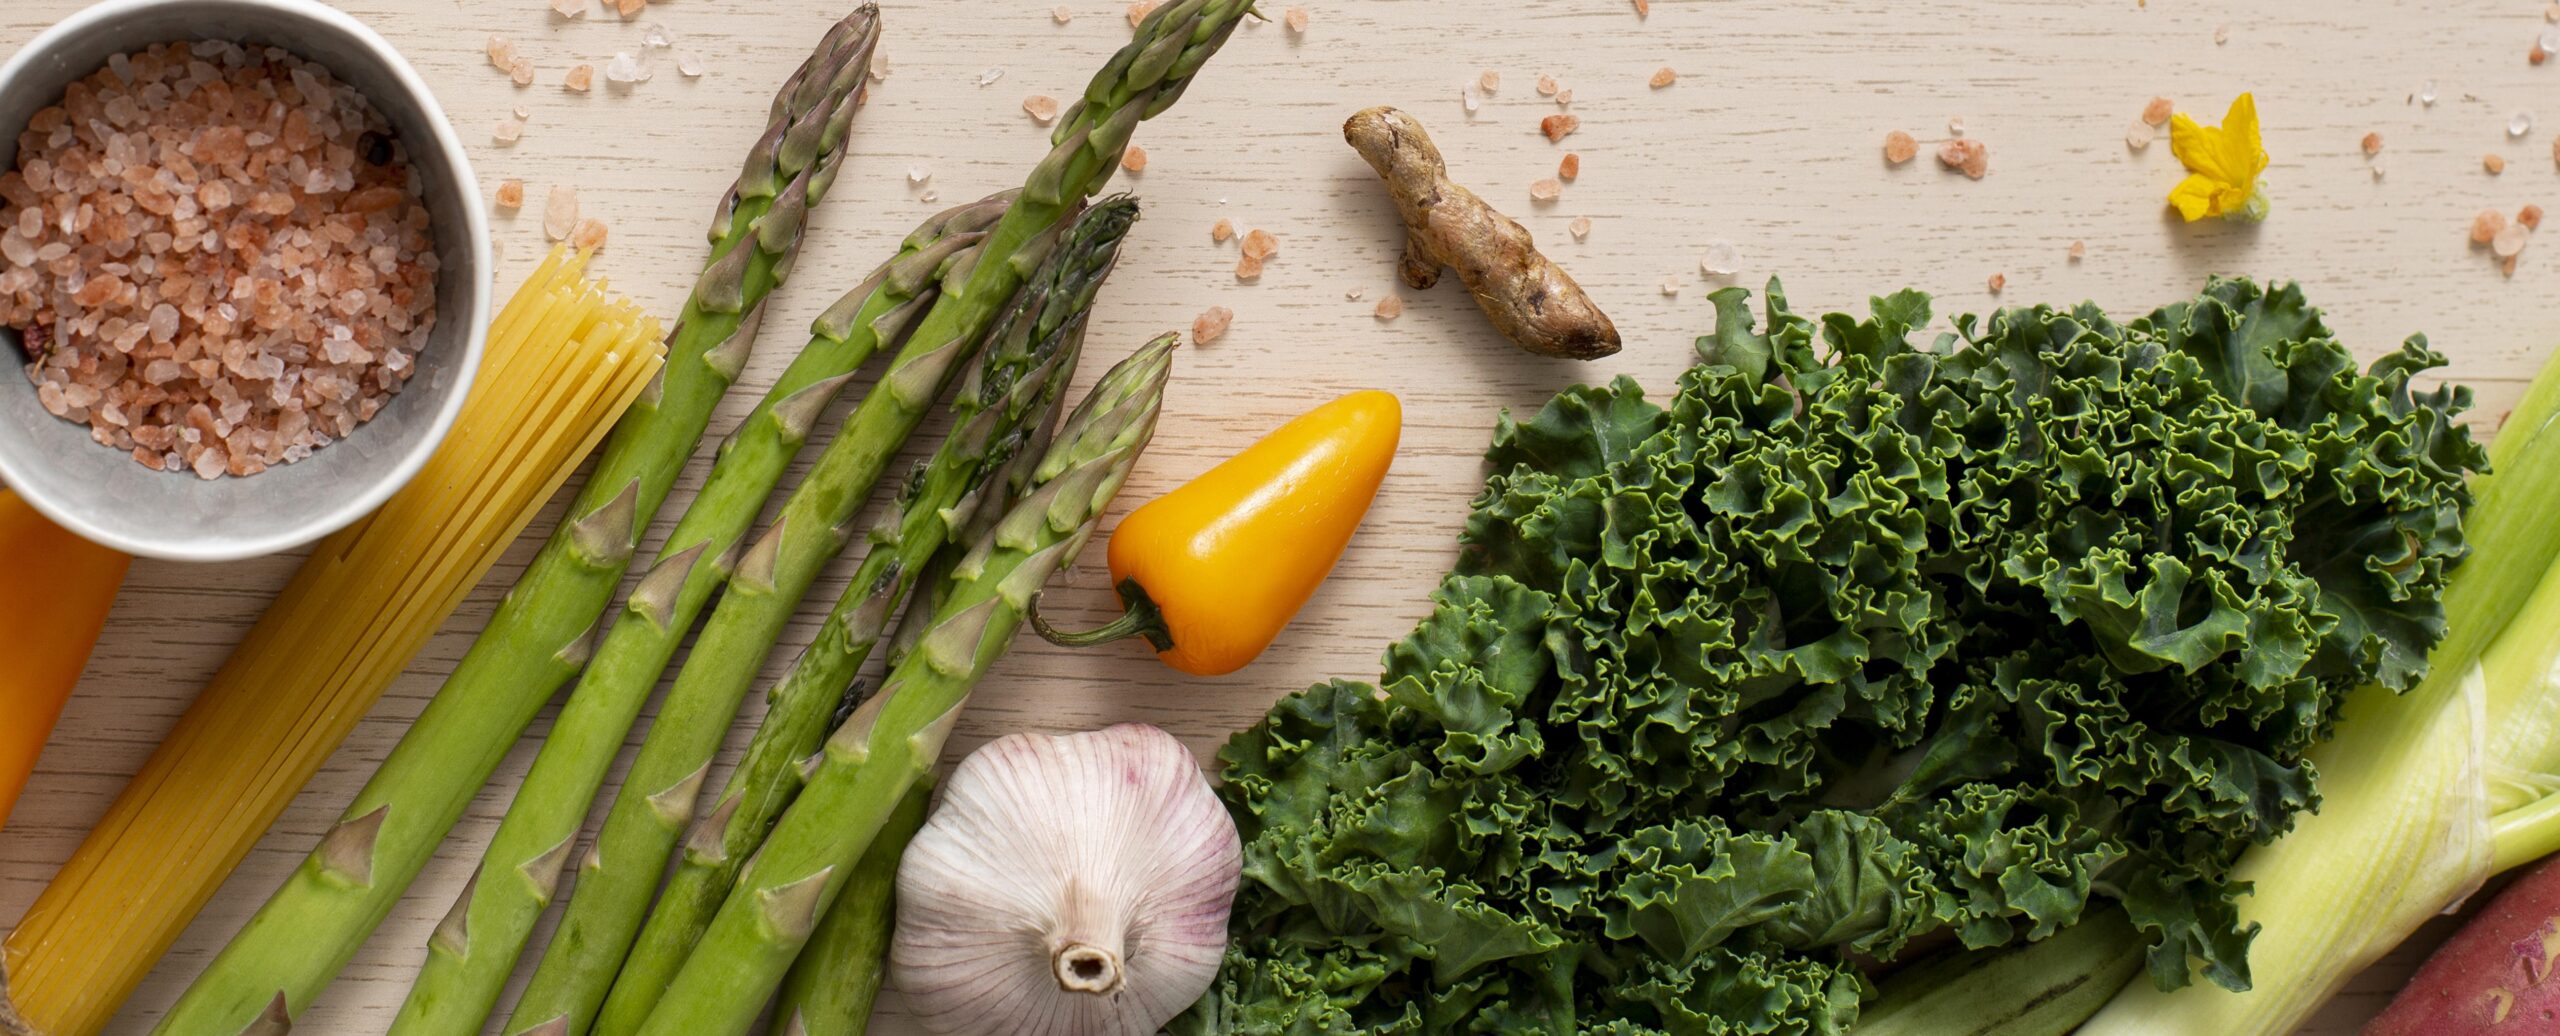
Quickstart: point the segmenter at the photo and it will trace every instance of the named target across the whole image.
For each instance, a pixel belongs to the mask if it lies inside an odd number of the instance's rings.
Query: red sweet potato
[[[2560,856],[2544,860],[2502,892],[2431,956],[2383,1012],[2363,1029],[2363,1036],[2541,1036],[2560,1032],[2560,979],[2554,979],[2555,964],[2560,964]]]

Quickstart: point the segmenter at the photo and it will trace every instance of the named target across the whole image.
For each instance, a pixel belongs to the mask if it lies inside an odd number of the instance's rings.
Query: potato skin
[[[2505,890],[2431,956],[2384,1011],[2365,1027],[2362,1036],[2539,1036],[2560,1031],[2560,981],[2554,981],[2555,962],[2560,962],[2560,856],[2541,862]]]

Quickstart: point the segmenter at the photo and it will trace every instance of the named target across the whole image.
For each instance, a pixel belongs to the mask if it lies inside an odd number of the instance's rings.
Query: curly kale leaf
[[[1388,651],[1378,686],[1335,681],[1287,699],[1222,752],[1228,799],[1245,835],[1246,878],[1225,974],[1178,1030],[1247,1033],[1843,1033],[1871,990],[1861,969],[1927,939],[1990,948],[2048,937],[2104,902],[2118,903],[2149,940],[2152,980],[2246,986],[2249,930],[2238,925],[2231,865],[2243,848],[2278,837],[2318,796],[2303,752],[2325,736],[2343,692],[2367,682],[2406,688],[2444,628],[2437,596],[2463,552],[2464,475],[2486,459],[2456,421],[2468,394],[2412,384],[2443,360],[2417,339],[2361,371],[2297,290],[2216,279],[2196,298],[2120,324],[2093,307],[2009,309],[1921,342],[1930,300],[1912,291],[1874,300],[1867,316],[1796,317],[1773,282],[1758,315],[1738,288],[1715,293],[1718,321],[1671,397],[1651,402],[1633,381],[1566,390],[1528,421],[1500,420],[1458,564],[1422,625]]]

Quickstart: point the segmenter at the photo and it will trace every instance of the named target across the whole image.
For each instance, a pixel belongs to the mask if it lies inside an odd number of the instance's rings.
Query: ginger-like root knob
[[[1407,246],[1401,264],[1402,280],[1416,290],[1432,288],[1444,266],[1452,268],[1499,331],[1530,353],[1585,361],[1614,354],[1622,347],[1619,332],[1569,275],[1537,251],[1530,232],[1469,190],[1448,180],[1442,156],[1417,120],[1397,109],[1381,106],[1356,113],[1344,125],[1345,138],[1387,184],[1407,228]]]

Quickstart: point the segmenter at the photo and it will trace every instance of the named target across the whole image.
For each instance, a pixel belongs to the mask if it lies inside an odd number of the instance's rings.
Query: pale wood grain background
[[[1405,445],[1377,507],[1330,584],[1261,663],[1224,681],[1181,678],[1131,651],[1072,654],[1027,641],[1009,657],[961,726],[959,750],[1009,730],[1067,731],[1134,719],[1167,726],[1205,755],[1282,693],[1334,675],[1368,677],[1446,567],[1497,408],[1532,406],[1567,383],[1625,372],[1667,387],[1710,317],[1695,259],[1710,239],[1738,243],[1750,285],[1780,273],[1801,310],[1843,308],[1909,284],[1938,294],[1940,313],[2089,298],[2128,314],[2183,296],[2213,272],[2299,279],[2358,352],[2373,356],[2424,330],[2480,395],[2479,424],[2492,426],[2560,334],[2560,257],[2530,252],[2512,281],[2463,240],[2472,211],[2560,201],[2550,142],[2560,123],[2560,67],[2529,68],[2524,56],[2543,25],[2541,0],[2007,0],[1914,4],[1805,0],[1655,0],[1643,21],[1625,0],[1309,0],[1313,25],[1302,39],[1273,24],[1244,28],[1177,108],[1138,133],[1154,164],[1122,182],[1147,208],[1095,321],[1087,379],[1120,352],[1217,304],[1237,312],[1232,335],[1182,355],[1160,434],[1125,499],[1150,498],[1311,404],[1356,387],[1394,390],[1407,404]],[[497,222],[504,289],[542,252],[539,200],[552,183],[571,182],[614,235],[599,268],[662,314],[676,309],[704,251],[700,232],[782,76],[851,0],[672,0],[636,20],[560,21],[541,0],[346,0],[420,66],[472,146],[484,187],[521,177],[536,203]],[[1069,96],[1128,34],[1120,2],[1069,0],[1074,22],[1053,24],[1050,0],[885,0],[890,79],[876,86],[853,151],[747,376],[714,422],[715,437],[737,421],[787,359],[798,330],[932,208],[1016,183],[1046,142],[1019,107],[1029,93]],[[86,677],[0,847],[0,921],[20,913],[298,563],[290,556],[221,566],[137,563]],[[1348,113],[1375,102],[1402,105],[1434,129],[1460,177],[1521,217],[1612,313],[1630,347],[1589,367],[1522,356],[1496,337],[1453,284],[1413,298],[1400,321],[1373,320],[1399,242],[1392,207],[1337,132]],[[141,1032],[307,850],[438,685],[537,542],[528,536],[432,641],[205,911],[118,1020],[117,1032]],[[2180,174],[2165,142],[2129,152],[2123,130],[2151,95],[2167,94],[2212,121],[2241,89],[2256,90],[2268,132],[2275,216],[2261,227],[2179,225],[2160,200]],[[380,1032],[532,753],[528,737],[380,932],[304,1021],[312,1033]],[[663,54],[653,82],[571,96],[557,86],[569,65],[636,49],[651,20],[708,64],[706,78],[683,80]],[[1991,176],[1973,183],[1922,161],[1888,170],[1876,150],[1890,128],[1941,140],[1951,115],[1991,148]],[[1283,251],[1257,285],[1239,285],[1207,230],[1220,216],[1277,233]],[[2349,1033],[2394,990],[2418,951],[2407,947],[2333,1004],[2306,1033]],[[1542,70],[1574,89],[1583,130],[1557,148],[1534,129],[1556,107],[1532,89]],[[0,3],[0,54],[79,5],[78,0]],[[537,86],[517,90],[481,56],[490,32],[510,34],[541,67]],[[1531,205],[1526,191],[1568,149],[1585,156],[1583,175],[1556,204]],[[776,674],[841,587],[851,558],[822,582],[767,670]],[[1106,595],[1091,566],[1076,579],[1063,620],[1098,617]],[[1502,71],[1503,88],[1470,120],[1458,92],[1482,68]],[[520,144],[494,146],[488,128],[517,104],[533,115]],[[2503,131],[2510,112],[2540,108],[2550,121],[2517,141]],[[2368,130],[2387,138],[2378,181],[2357,146]],[[1667,91],[1645,86],[1663,64],[1683,74]],[[1585,244],[1564,229],[1578,215],[1597,225]],[[2481,171],[2490,150],[2511,160],[2502,178]],[[2411,98],[2430,79],[2442,95],[2431,109]],[[697,457],[666,521],[708,464]],[[934,205],[906,177],[929,168]]]

